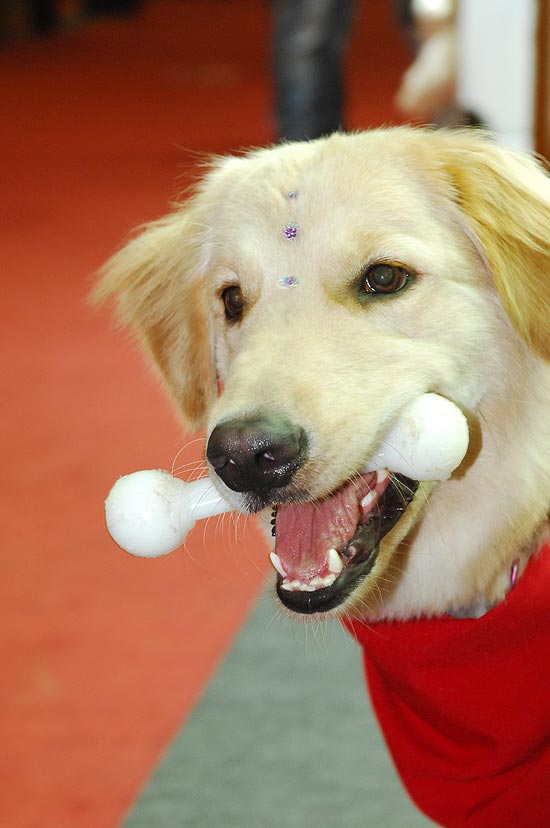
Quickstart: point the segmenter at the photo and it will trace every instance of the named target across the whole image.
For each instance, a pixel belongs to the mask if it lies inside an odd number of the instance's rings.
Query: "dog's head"
[[[187,425],[207,428],[207,456],[214,478],[237,507],[248,511],[273,510],[278,593],[285,606],[302,613],[324,612],[343,606],[357,614],[392,588],[432,487],[383,473],[362,474],[364,465],[405,404],[428,390],[449,397],[471,416],[474,434],[476,413],[491,390],[503,394],[508,360],[523,349],[550,359],[550,322],[545,297],[550,246],[550,184],[534,161],[500,148],[479,134],[434,132],[401,128],[287,145],[215,161],[194,196],[164,220],[152,224],[109,262],[99,295],[118,294],[122,315],[143,340]],[[475,438],[460,477],[476,460],[480,447]]]

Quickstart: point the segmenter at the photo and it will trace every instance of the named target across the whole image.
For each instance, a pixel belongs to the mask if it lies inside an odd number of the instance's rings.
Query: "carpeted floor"
[[[311,828],[363,828],[427,828],[427,820],[412,806],[399,781],[373,716],[364,686],[361,663],[355,645],[337,623],[317,626],[291,622],[277,613],[270,592],[258,604],[193,713],[162,758],[158,768],[124,822],[124,828]]]
[[[3,473],[0,477],[2,588],[0,611],[2,635],[0,824],[15,828],[115,828],[130,807],[166,747],[193,708],[240,627],[264,579],[267,555],[253,526],[225,521],[195,532],[185,551],[151,562],[133,559],[114,548],[103,528],[102,501],[117,475],[141,468],[200,463],[202,440],[183,434],[131,341],[112,329],[109,313],[93,314],[85,301],[96,270],[135,225],[164,213],[170,200],[188,184],[202,155],[265,143],[272,140],[268,4],[255,0],[160,0],[144,4],[136,17],[99,19],[44,39],[6,43],[0,53],[1,166],[0,234],[2,391],[0,398]],[[349,126],[372,126],[394,119],[390,98],[408,55],[385,0],[360,3],[349,63]]]

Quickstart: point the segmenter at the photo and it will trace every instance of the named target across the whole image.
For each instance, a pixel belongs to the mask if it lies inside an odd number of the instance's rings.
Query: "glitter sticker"
[[[299,227],[297,223],[291,223],[286,225],[283,231],[285,238],[289,239],[295,239],[299,234]]]
[[[291,276],[286,276],[279,279],[279,284],[281,287],[288,288],[295,287],[299,284],[299,280],[295,277]]]

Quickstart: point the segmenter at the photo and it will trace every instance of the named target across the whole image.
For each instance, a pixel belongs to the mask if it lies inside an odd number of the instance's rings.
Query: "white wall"
[[[522,149],[533,149],[533,139],[536,39],[536,0],[459,0],[458,28],[459,38],[458,97],[462,107],[475,111],[489,127],[493,129],[504,143]]]

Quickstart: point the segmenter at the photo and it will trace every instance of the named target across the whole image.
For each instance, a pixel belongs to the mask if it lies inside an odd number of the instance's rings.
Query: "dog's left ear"
[[[531,156],[499,146],[481,132],[435,132],[430,136],[439,145],[431,160],[440,165],[439,174],[450,180],[454,193],[454,198],[484,253],[503,306],[517,332],[532,349],[545,359],[550,360],[550,179],[542,166]]]
[[[207,295],[206,285],[212,247],[210,238],[217,211],[243,162],[239,157],[227,156],[212,159],[193,195],[166,217],[148,224],[103,267],[100,279],[91,297],[94,304],[100,304],[111,298],[116,298],[120,321],[134,332],[155,366],[185,425],[192,430],[202,427],[207,420],[210,408],[217,396],[217,378],[212,337],[212,298]]]
[[[200,208],[200,198],[196,197],[165,218],[151,223],[104,266],[101,279],[94,291],[92,301],[97,305],[116,296],[121,323],[132,329],[156,367],[185,424],[193,430],[201,426],[216,395],[216,379],[210,337],[210,321],[204,293],[204,215]]]

